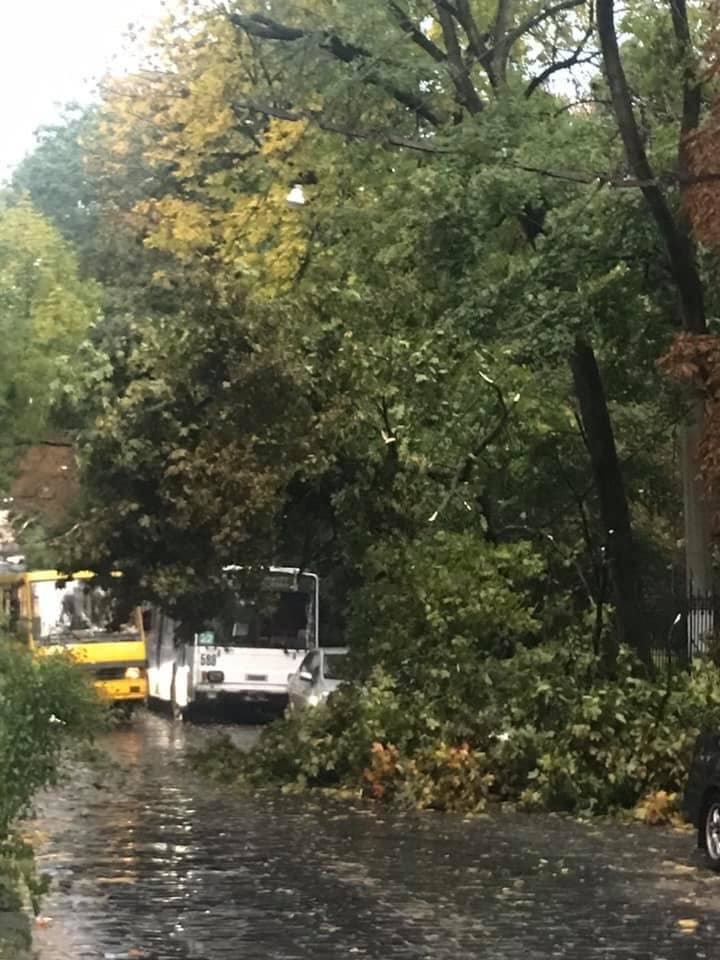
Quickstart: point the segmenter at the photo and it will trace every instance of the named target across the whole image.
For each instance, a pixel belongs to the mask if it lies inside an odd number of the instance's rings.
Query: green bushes
[[[257,746],[247,755],[234,751],[230,744],[222,741],[209,753],[196,757],[196,761],[211,774],[220,767],[222,779],[234,779],[239,775],[258,787],[267,783],[324,786],[352,783],[367,763],[374,741],[403,744],[411,737],[410,716],[404,698],[399,695],[393,682],[384,674],[378,672],[359,688],[346,688],[332,698],[332,704],[325,703],[300,715],[287,717],[266,728]],[[215,758],[219,749],[221,760]]]
[[[0,640],[0,840],[7,837],[13,821],[26,812],[33,797],[40,788],[56,782],[63,748],[72,737],[90,737],[102,714],[95,692],[80,671],[64,656],[54,656],[35,659],[11,641]]]
[[[349,634],[353,649],[359,652],[358,666],[361,677],[363,664],[381,664],[396,677],[411,680],[434,677],[441,681],[447,678],[448,671],[490,655],[503,656],[512,653],[518,643],[541,637],[545,621],[541,588],[546,565],[526,541],[493,546],[478,532],[454,533],[439,531],[409,541],[384,541],[369,550],[363,566],[364,584],[353,596]]]
[[[512,675],[496,669],[492,672],[497,704],[507,699],[505,735],[489,743],[489,758],[496,775],[499,795],[531,807],[589,813],[634,806],[644,795],[659,790],[676,791],[682,788],[696,735],[702,728],[720,726],[720,675],[714,667],[699,663],[692,673],[679,672],[661,683],[644,678],[630,654],[622,650],[614,678],[605,677],[592,655],[563,645],[521,652],[511,665]]]
[[[491,799],[515,801],[528,808],[595,814],[631,807],[654,791],[676,792],[682,786],[695,737],[700,729],[720,725],[720,672],[706,663],[658,682],[644,679],[628,651],[622,651],[615,678],[606,678],[592,654],[575,643],[555,643],[520,649],[510,658],[489,657],[463,669],[462,688],[473,687],[473,697],[458,711],[431,687],[407,689],[377,670],[364,682],[339,690],[324,706],[278,722],[265,730],[258,748],[249,754],[234,754],[225,744],[222,766],[227,777],[263,784],[348,788],[371,797],[426,808],[479,811]],[[209,771],[214,764],[212,751],[198,761]]]
[[[62,756],[68,743],[78,739],[89,739],[105,715],[94,690],[80,671],[64,655],[34,659],[14,641],[0,638],[0,956],[18,957],[21,943],[27,932],[18,916],[19,892],[29,896],[35,910],[45,882],[34,873],[31,850],[13,831],[15,821],[29,812],[31,801],[39,789],[57,783]]]

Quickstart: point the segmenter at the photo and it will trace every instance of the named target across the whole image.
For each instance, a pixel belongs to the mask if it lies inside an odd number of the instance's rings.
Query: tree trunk
[[[699,448],[704,431],[705,406],[703,398],[696,398],[680,430],[680,455],[683,468],[683,487],[687,594],[709,594],[713,588],[712,548],[710,522],[711,510],[700,469],[700,459]]]
[[[600,509],[605,538],[606,552],[612,582],[617,628],[611,646],[602,652],[609,667],[613,666],[617,653],[618,643],[626,644],[635,650],[642,662],[650,669],[651,664],[649,640],[643,608],[641,585],[631,527],[630,514],[603,385],[593,349],[587,341],[578,335],[570,360],[574,384],[600,504]]]
[[[614,110],[628,162],[634,174],[643,185],[642,192],[663,240],[678,296],[683,329],[694,334],[706,334],[706,322],[703,285],[697,266],[694,246],[686,224],[674,215],[650,165],[637,124],[620,54],[614,16],[614,0],[596,0],[597,20],[606,76]],[[681,430],[680,454],[684,499],[684,525],[688,590],[707,592],[712,588],[711,515],[698,465],[698,445],[704,428],[704,409],[699,396]],[[679,175],[687,174],[687,137],[698,125],[701,97],[701,89],[692,60],[686,0],[671,0],[671,10],[676,40],[685,65],[682,119],[679,132],[678,165]],[[681,195],[685,187],[681,180]]]

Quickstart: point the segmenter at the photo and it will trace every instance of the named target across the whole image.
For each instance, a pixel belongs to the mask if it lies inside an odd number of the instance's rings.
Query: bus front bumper
[[[104,698],[113,703],[124,703],[141,702],[145,700],[147,695],[147,681],[144,676],[136,679],[95,680],[94,685]]]
[[[195,687],[195,701],[204,703],[247,704],[261,703],[282,706],[286,705],[288,698],[287,687],[280,685],[222,685],[202,684]]]

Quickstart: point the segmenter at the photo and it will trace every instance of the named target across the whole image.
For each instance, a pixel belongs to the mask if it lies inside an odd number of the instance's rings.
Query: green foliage
[[[489,751],[502,796],[520,800],[525,806],[594,813],[635,805],[647,793],[663,789],[674,793],[683,786],[697,733],[720,722],[720,675],[714,667],[700,663],[690,673],[678,672],[667,680],[653,682],[638,675],[632,656],[625,650],[618,663],[617,675],[610,679],[600,672],[593,657],[570,646],[522,651],[510,671],[496,670],[490,676],[495,695],[495,725],[503,734]]]
[[[0,845],[0,911],[19,912],[22,905],[21,895],[26,894],[34,914],[38,915],[42,897],[48,892],[50,879],[47,875],[38,874],[36,869],[33,850],[30,843],[16,832],[9,835]],[[3,926],[0,920],[0,959],[4,956],[2,950],[4,945]]]
[[[14,641],[2,640],[0,644],[0,839],[7,838],[14,820],[27,813],[33,797],[38,790],[57,781],[64,748],[74,740],[91,738],[103,715],[95,692],[82,672],[67,658],[61,655],[34,658]]]
[[[92,140],[95,111],[70,103],[65,108],[59,124],[42,128],[36,132],[36,147],[17,167],[12,176],[12,191],[14,195],[28,197],[34,208],[56,227],[65,240],[71,243],[86,271],[92,256],[97,227],[98,192],[86,163],[86,152],[83,146]]]
[[[22,910],[23,900],[29,900],[35,914],[48,885],[47,878],[36,873],[32,848],[17,832],[17,820],[30,812],[32,800],[40,789],[57,784],[63,759],[69,748],[91,740],[95,731],[105,721],[105,712],[87,678],[75,664],[62,655],[34,658],[15,641],[0,637],[0,957],[17,960],[29,946],[29,930]]]
[[[32,939],[29,918],[24,908],[23,898],[20,891],[36,884],[34,865],[29,850],[18,842],[9,847],[4,844],[0,856],[0,960],[31,960],[31,951]]]
[[[227,781],[347,789],[370,797],[424,808],[478,810],[491,800],[514,801],[527,808],[595,814],[634,807],[643,798],[661,791],[674,794],[683,786],[695,738],[701,730],[720,724],[720,674],[714,666],[699,663],[690,673],[678,672],[660,683],[641,678],[631,653],[623,651],[615,678],[604,677],[595,658],[576,643],[566,642],[519,649],[511,659],[488,658],[469,669],[474,690],[472,718],[456,716],[431,686],[409,689],[376,670],[363,682],[342,688],[321,707],[278,722],[264,732],[258,749],[243,755],[226,742],[195,759],[210,774],[220,767]]]
[[[366,663],[383,665],[400,682],[416,682],[419,677],[447,678],[449,663],[460,671],[490,655],[509,655],[519,641],[541,636],[542,594],[539,588],[546,570],[542,559],[527,542],[493,545],[480,533],[452,533],[441,530],[413,540],[382,543],[369,549],[363,566],[364,584],[353,598],[351,643]]]
[[[55,228],[25,201],[9,207],[0,200],[0,337],[3,347],[0,357],[0,483],[7,478],[2,475],[12,467],[23,444],[33,443],[60,425],[52,417],[54,400],[59,382],[72,382],[77,350],[98,310],[99,296],[96,283],[80,280],[75,254]]]
[[[333,696],[331,705],[323,704],[299,717],[288,716],[265,729],[257,747],[248,755],[236,751],[230,742],[221,740],[217,746],[196,755],[194,760],[200,768],[212,775],[216,771],[227,781],[240,777],[255,786],[278,784],[301,786],[327,786],[352,782],[364,769],[374,742],[404,743],[415,739],[419,734],[413,723],[418,717],[409,711],[411,698],[404,699],[388,675],[378,669],[362,686],[343,689]]]
[[[204,327],[189,334],[186,317],[160,320],[148,330],[132,325],[121,345],[116,342],[114,365],[98,346],[87,345],[85,414],[93,426],[85,431],[80,452],[85,475],[92,478],[94,502],[81,521],[78,534],[67,545],[64,565],[70,568],[88,566],[102,574],[119,566],[123,571],[123,589],[140,589],[144,596],[173,603],[197,590],[198,578],[217,576],[220,564],[236,562],[238,555],[253,556],[253,563],[270,560],[274,544],[274,519],[282,506],[289,473],[305,462],[309,472],[320,454],[312,449],[313,414],[306,395],[307,371],[284,349],[285,335],[274,314],[236,302],[234,310],[207,305]],[[65,399],[70,408],[76,403],[76,393],[68,390]]]
[[[16,536],[21,547],[27,569],[55,569],[57,560],[57,551],[52,533],[54,528],[52,523],[38,516],[16,525],[19,529]]]

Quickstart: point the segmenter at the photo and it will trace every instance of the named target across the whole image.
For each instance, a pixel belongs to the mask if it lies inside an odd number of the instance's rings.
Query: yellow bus
[[[97,689],[114,704],[122,705],[127,709],[145,701],[147,693],[147,661],[145,636],[141,612],[138,608],[122,613],[108,591],[94,584],[94,574],[84,571],[67,576],[56,571],[47,570],[0,574],[0,624],[38,654],[66,651],[90,674]]]

